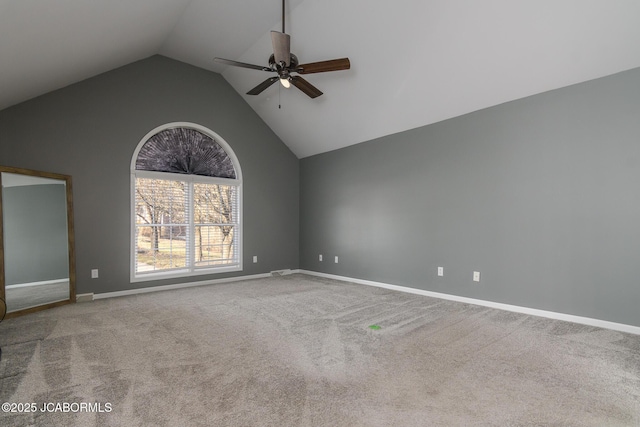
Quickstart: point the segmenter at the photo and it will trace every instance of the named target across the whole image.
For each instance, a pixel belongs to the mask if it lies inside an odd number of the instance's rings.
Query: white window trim
[[[218,134],[203,126],[187,122],[172,122],[158,127],[146,134],[138,144],[133,154],[130,169],[130,219],[130,283],[194,276],[218,274],[243,270],[243,198],[242,193],[243,183],[240,165],[234,152],[226,141]],[[191,267],[183,269],[175,269],[136,275],[136,250],[135,231],[136,225],[135,204],[135,185],[137,177],[164,179],[172,179],[190,182],[201,182],[213,184],[233,185],[237,187],[238,221],[236,232],[238,240],[238,264],[226,267],[197,268]],[[139,171],[135,168],[138,155],[143,145],[153,136],[158,133],[170,128],[191,128],[209,136],[222,147],[232,161],[236,175],[236,179],[222,178],[148,171]]]

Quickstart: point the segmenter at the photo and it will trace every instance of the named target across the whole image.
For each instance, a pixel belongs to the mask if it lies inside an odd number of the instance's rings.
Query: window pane
[[[195,248],[195,265],[198,267],[237,264],[239,260],[236,235],[237,220],[234,214],[237,210],[237,187],[229,185],[194,183],[193,197],[194,202]]]
[[[136,236],[136,272],[154,271],[187,267],[189,258],[188,241],[189,229],[187,221],[188,216],[188,186],[186,182],[140,178],[136,178]]]
[[[195,265],[198,267],[208,266],[227,265],[236,263],[236,256],[234,234],[234,226],[197,226],[195,227],[196,233],[195,239],[196,243],[196,249]]]

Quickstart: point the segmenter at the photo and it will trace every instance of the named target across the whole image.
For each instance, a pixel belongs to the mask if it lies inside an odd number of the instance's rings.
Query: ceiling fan
[[[284,87],[289,88],[292,84],[311,98],[316,98],[324,93],[300,76],[291,73],[308,74],[351,69],[349,58],[343,58],[304,64],[299,64],[298,58],[290,50],[290,35],[285,33],[285,0],[282,0],[282,32],[271,31],[271,37],[273,48],[273,53],[269,59],[269,66],[261,66],[215,57],[214,61],[222,64],[277,73],[277,75],[269,78],[246,93],[250,95],[258,95],[274,83],[279,80]]]

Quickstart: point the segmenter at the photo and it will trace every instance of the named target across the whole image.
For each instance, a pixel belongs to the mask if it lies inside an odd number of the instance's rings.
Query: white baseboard
[[[360,279],[353,278],[323,273],[307,270],[295,270],[295,272],[315,276],[372,286],[442,299],[466,303],[536,316],[576,323],[640,335],[640,327],[636,326],[623,324],[602,320],[548,311],[494,302],[429,291],[407,287]]]
[[[177,284],[140,288],[121,291],[93,294],[93,298],[94,300],[146,293],[177,289],[223,283],[241,281],[262,278],[272,277],[272,273],[263,273],[252,275],[231,277],[227,278],[207,280],[195,282],[190,282]]]

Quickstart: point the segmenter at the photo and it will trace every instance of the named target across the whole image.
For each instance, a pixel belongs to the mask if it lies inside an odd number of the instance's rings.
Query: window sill
[[[196,269],[192,270],[188,269],[180,269],[168,271],[144,273],[136,275],[134,272],[131,276],[130,281],[132,283],[138,282],[153,281],[168,279],[196,276],[220,274],[229,272],[242,271],[242,265],[239,264],[222,267],[202,269]]]

